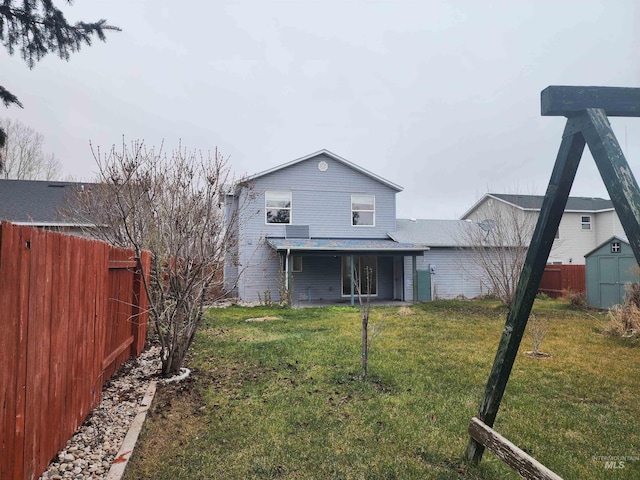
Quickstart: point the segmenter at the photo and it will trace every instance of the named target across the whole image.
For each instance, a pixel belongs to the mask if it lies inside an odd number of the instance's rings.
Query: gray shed
[[[607,309],[614,305],[623,303],[627,292],[627,284],[640,282],[640,271],[632,250],[627,238],[623,236],[614,236],[585,255],[586,273],[587,303],[589,307]]]

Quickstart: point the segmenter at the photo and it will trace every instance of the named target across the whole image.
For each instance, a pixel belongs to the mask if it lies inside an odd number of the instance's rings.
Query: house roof
[[[617,240],[627,244],[628,245],[630,245],[628,238],[624,235],[613,235],[613,236],[609,238],[605,241],[601,243],[596,247],[584,255],[585,257],[589,256],[601,248],[605,245],[615,240]]]
[[[425,250],[429,248],[423,245],[397,242],[391,239],[359,239],[331,238],[299,239],[267,238],[267,243],[273,248],[280,251],[285,250],[299,251],[334,252],[364,252],[368,253],[379,252],[399,252],[421,254]]]
[[[62,211],[68,204],[69,195],[88,184],[71,182],[0,179],[0,220],[5,220],[18,224],[37,226],[79,226],[83,223],[73,222],[63,215]]]
[[[272,168],[250,176],[246,179],[249,181],[259,178],[302,162],[321,155],[328,157],[335,161],[343,164],[389,187],[398,192],[403,191],[402,187],[355,164],[323,148],[322,150],[312,153],[289,162]]]
[[[492,198],[507,204],[512,205],[523,210],[536,211],[541,211],[544,195],[529,195],[509,194],[487,193],[466,212],[460,218],[464,218],[471,214],[474,210],[488,198]],[[565,212],[589,212],[593,213],[614,210],[611,200],[595,197],[569,197],[565,208]]]
[[[480,228],[476,223],[464,220],[440,220],[418,219],[396,219],[396,232],[390,232],[389,236],[398,242],[423,244],[432,247],[465,247],[476,246],[471,244],[470,239],[477,238],[478,234],[471,232]]]

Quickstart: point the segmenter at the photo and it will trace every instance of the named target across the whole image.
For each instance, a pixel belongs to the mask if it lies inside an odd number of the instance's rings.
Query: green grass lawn
[[[493,301],[435,302],[412,307],[413,315],[399,316],[397,307],[373,308],[371,323],[385,322],[371,349],[368,379],[360,379],[360,324],[358,308],[332,307],[297,310],[235,307],[211,310],[195,342],[189,361],[193,377],[178,385],[160,386],[125,479],[491,479],[520,478],[488,451],[477,469],[463,463],[469,419],[476,414],[507,313]],[[530,359],[524,351],[533,349],[526,333],[494,427],[498,432],[566,479],[640,479],[640,345],[628,339],[609,338],[598,333],[607,318],[602,314],[573,311],[562,301],[536,300],[535,314],[550,320],[549,332],[540,349],[553,355],[547,359]],[[624,460],[624,469],[605,468],[604,456],[639,458]],[[249,317],[278,316],[279,321],[245,322]]]

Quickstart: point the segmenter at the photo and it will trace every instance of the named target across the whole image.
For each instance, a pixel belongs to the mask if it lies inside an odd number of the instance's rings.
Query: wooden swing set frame
[[[526,479],[550,479],[557,480],[561,478],[492,429],[525,329],[550,251],[561,220],[585,145],[588,145],[635,256],[640,264],[640,190],[608,120],[610,116],[627,117],[640,117],[640,88],[557,86],[549,86],[541,92],[541,116],[565,116],[567,120],[560,147],[513,301],[505,325],[477,416],[472,418],[469,428],[470,439],[466,451],[467,462],[479,464],[486,447]]]

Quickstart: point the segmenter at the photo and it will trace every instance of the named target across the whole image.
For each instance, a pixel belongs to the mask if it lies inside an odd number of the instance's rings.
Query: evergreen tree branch
[[[15,104],[21,108],[23,108],[23,106],[17,97],[0,85],[0,99],[8,108],[11,104]]]
[[[0,6],[0,40],[11,56],[18,46],[21,56],[31,68],[48,53],[57,52],[60,58],[66,60],[70,59],[70,54],[79,51],[83,45],[91,46],[94,35],[101,41],[106,41],[105,31],[122,31],[117,27],[108,25],[104,19],[93,22],[78,22],[74,25],[69,24],[61,10],[55,7],[51,0],[24,0],[21,7],[13,6],[14,0],[5,0]],[[71,0],[66,1],[71,4]]]
[[[108,25],[104,19],[93,22],[77,22],[74,26],[68,23],[61,10],[55,7],[53,0],[24,0],[20,3],[15,0],[0,0],[0,42],[6,49],[10,55],[14,54],[17,46],[23,60],[27,63],[30,69],[34,68],[35,64],[49,53],[56,52],[61,59],[69,60],[71,54],[79,51],[83,45],[91,46],[94,35],[101,41],[106,41],[105,31],[122,31],[117,27]],[[6,107],[14,104],[23,107],[17,97],[0,85],[0,99]],[[0,128],[0,147],[4,146],[6,139],[6,132]],[[72,0],[66,0],[67,4],[72,5]],[[0,159],[0,172],[2,169],[2,159]]]

